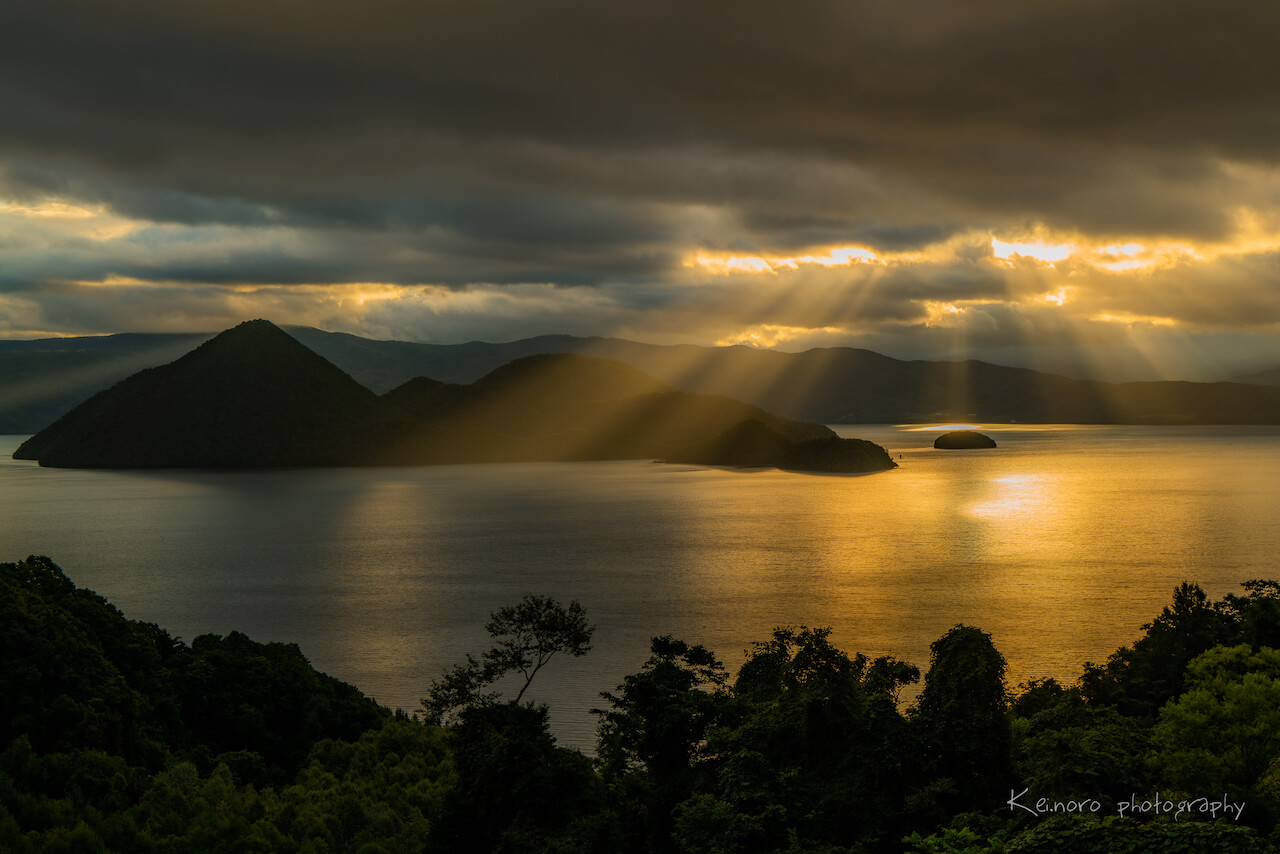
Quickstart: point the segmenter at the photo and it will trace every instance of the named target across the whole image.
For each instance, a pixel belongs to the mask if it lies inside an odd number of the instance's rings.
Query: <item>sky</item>
[[[894,0],[689,2],[334,0],[5,0],[0,5],[0,338],[25,338],[137,331],[216,331],[255,317],[378,338],[444,343],[511,340],[542,334],[606,335],[656,343],[743,344],[794,351],[823,346],[861,346],[900,358],[976,359],[1110,379],[1214,379],[1280,365],[1280,4],[1259,0],[970,0]]]

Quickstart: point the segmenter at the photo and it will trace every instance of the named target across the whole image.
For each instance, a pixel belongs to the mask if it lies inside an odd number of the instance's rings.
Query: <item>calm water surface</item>
[[[626,462],[230,472],[104,472],[46,469],[8,457],[23,437],[0,437],[0,561],[47,553],[78,583],[105,595],[131,618],[154,621],[185,639],[239,629],[257,640],[296,641],[316,667],[360,687],[385,705],[415,708],[432,676],[487,644],[482,626],[491,611],[532,592],[581,601],[598,628],[591,655],[553,663],[535,682],[535,698],[550,703],[555,730],[564,743],[591,748],[598,695],[643,664],[650,636],[669,633],[713,648],[735,669],[749,644],[785,624],[831,625],[835,642],[848,651],[894,655],[927,669],[929,643],[958,622],[983,627],[1009,660],[1011,684],[1046,675],[1073,680],[1086,660],[1098,660],[1136,636],[1184,579],[1198,582],[1216,599],[1250,578],[1280,576],[1280,428],[984,427],[1000,444],[990,451],[934,451],[935,431],[861,425],[836,428],[844,435],[873,439],[901,458],[896,471],[859,476],[823,476]]]

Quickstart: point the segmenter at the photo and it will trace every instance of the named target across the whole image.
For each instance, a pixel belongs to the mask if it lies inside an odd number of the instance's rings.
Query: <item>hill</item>
[[[128,620],[100,595],[78,587],[47,557],[31,556],[24,561],[0,563],[0,635],[7,655],[0,657],[0,677],[7,689],[0,693],[0,740],[7,746],[20,737],[37,753],[103,751],[125,758],[132,764],[158,771],[173,754],[210,767],[215,757],[261,780],[290,781],[315,743],[326,737],[352,739],[380,725],[391,715],[352,686],[313,669],[295,644],[257,643],[240,633],[198,636],[188,645],[154,624]]]
[[[544,354],[522,358],[503,366],[469,386],[447,385],[418,378],[386,394],[383,398],[428,421],[424,434],[433,439],[403,452],[408,458],[423,461],[484,461],[688,458],[687,448],[704,446],[710,438],[747,421],[767,424],[785,446],[812,439],[835,437],[826,426],[793,421],[726,397],[679,392],[620,362],[569,354]],[[776,456],[760,465],[778,465],[782,458]],[[892,468],[887,456],[877,468]]]
[[[858,348],[827,348],[792,354],[744,347],[657,346],[618,339],[551,335],[505,343],[474,342],[446,345],[375,340],[293,326],[285,331],[380,395],[424,375],[446,385],[470,384],[516,359],[543,353],[572,353],[624,362],[677,391],[726,396],[793,419],[823,423],[885,423],[973,420],[995,422],[1178,424],[1280,424],[1280,390],[1262,374],[1228,383],[1153,382],[1116,384],[1083,380],[975,361],[903,361]],[[110,336],[103,338],[0,343],[0,383],[0,432],[35,432],[85,397],[144,366],[164,363],[160,353],[199,343],[199,336]]]
[[[1280,424],[1280,388],[1263,388],[1243,382],[1196,383],[1175,381],[1116,383],[1083,380],[978,361],[903,361],[859,348],[820,348],[794,354],[747,347],[660,346],[610,338],[551,335],[502,344],[478,342],[450,345],[373,342],[353,336],[296,328],[290,332],[376,390],[385,383],[425,375],[447,383],[469,383],[509,361],[534,353],[574,353],[623,362],[680,391],[726,396],[793,419],[823,423],[886,423],[973,420],[994,422],[1152,424]]]
[[[218,335],[171,364],[141,371],[84,402],[24,443],[13,456],[59,467],[234,467],[357,464],[372,460],[371,449],[408,429],[411,420],[268,321],[249,321]]]
[[[278,328],[260,319],[222,333],[170,365],[145,370],[86,401],[23,444],[13,456],[51,466],[117,468],[302,466],[453,463],[687,457],[686,448],[705,448],[709,439],[745,421],[760,422],[780,437],[779,456],[762,464],[826,471],[865,471],[895,467],[888,454],[842,453],[805,457],[791,456],[792,446],[818,438],[842,447],[845,442],[821,425],[799,423],[724,397],[677,392],[623,363],[569,354],[546,354],[515,360],[466,387],[418,377],[380,398]]]

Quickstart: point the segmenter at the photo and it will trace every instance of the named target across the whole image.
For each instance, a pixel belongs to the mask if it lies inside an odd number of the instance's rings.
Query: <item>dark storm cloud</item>
[[[760,236],[773,250],[781,252],[796,251],[815,246],[850,244],[880,252],[899,252],[920,249],[944,241],[963,229],[961,225],[921,224],[899,226],[880,224],[868,224],[850,216],[842,217],[781,211],[775,208],[750,207],[744,210],[738,221],[750,234]]]
[[[780,325],[793,343],[879,345],[896,354],[947,353],[958,340],[997,354],[1034,346],[1068,348],[1077,337],[1117,346],[1124,324],[1091,319],[1105,312],[1204,330],[1274,326],[1280,275],[1265,239],[1242,257],[1210,252],[1126,277],[1096,267],[1098,246],[1125,244],[1233,244],[1277,232],[1271,213],[1280,203],[1279,5],[1259,0],[1214,3],[1077,0],[820,0],[720,3],[470,0],[427,4],[416,0],[231,0],[175,3],[170,0],[11,0],[0,5],[0,212],[0,295],[7,330],[137,328],[140,316],[171,328],[214,329],[253,315],[390,337],[457,340],[562,331],[734,339],[747,325]],[[1078,255],[1051,268],[1032,258],[993,259],[991,239],[1079,244]],[[881,263],[825,268],[802,260],[844,245],[873,250]],[[775,272],[726,275],[728,256],[775,260]],[[389,284],[402,298],[362,299],[363,283]],[[41,210],[46,201],[85,207],[77,213]],[[1069,284],[1065,307],[1049,299]]]
[[[883,194],[924,186],[944,212],[1028,216],[1061,225],[1197,234],[1222,230],[1214,212],[1196,213],[1170,182],[1192,192],[1214,176],[1203,155],[1274,161],[1280,151],[1280,110],[1271,81],[1280,78],[1280,53],[1273,49],[1280,9],[1271,3],[1108,2],[826,2],[713,4],[542,2],[236,2],[186,4],[127,0],[112,3],[10,2],[0,32],[0,105],[7,116],[0,137],[6,159],[53,157],[79,162],[93,182],[149,186],[151,197],[133,200],[132,211],[175,221],[250,221],[265,208],[287,217],[330,216],[344,204],[366,220],[405,215],[393,190],[404,181],[414,210],[450,181],[452,160],[465,187],[481,187],[504,146],[538,141],[568,147],[579,164],[562,164],[545,199],[635,198],[646,193],[627,174],[601,177],[591,161],[621,150],[699,147],[705,158],[696,185],[667,197],[735,204],[735,193],[760,191],[714,178],[717,155],[777,151],[876,170]],[[461,227],[507,228],[531,242],[546,239],[518,206],[498,204],[476,223],[460,212]],[[898,213],[895,227],[943,228],[927,209]],[[116,190],[102,196],[128,206],[129,193]],[[795,233],[783,226],[778,241],[795,243]],[[821,191],[802,187],[794,205]]]

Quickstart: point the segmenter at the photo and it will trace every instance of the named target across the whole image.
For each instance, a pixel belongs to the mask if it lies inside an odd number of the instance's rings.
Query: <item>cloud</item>
[[[725,341],[757,327],[781,347],[807,341],[887,342],[904,351],[958,352],[959,343],[1022,358],[1050,341],[1119,347],[1113,331],[1128,322],[1170,323],[1200,336],[1248,329],[1265,337],[1277,322],[1276,213],[1280,199],[1280,54],[1273,47],[1280,6],[1249,0],[1214,4],[1149,0],[943,3],[939,0],[601,4],[583,0],[349,3],[332,0],[175,4],[158,0],[15,0],[0,23],[0,294],[26,301],[21,328],[105,331],[142,326],[152,304],[173,328],[228,319],[233,309],[270,308],[323,325],[433,340],[572,330]],[[872,252],[883,264],[776,271],[747,280],[690,270],[690,257],[806,258],[844,249]],[[1081,248],[1051,268],[1033,257],[993,258],[991,239],[1013,244],[1041,238]],[[371,282],[399,294],[354,312],[345,293]],[[91,212],[78,220],[21,213],[60,204]],[[104,281],[136,315],[107,305]],[[1145,247],[1134,256],[1101,253],[1107,245]]]

